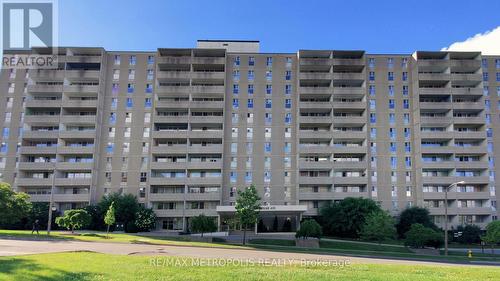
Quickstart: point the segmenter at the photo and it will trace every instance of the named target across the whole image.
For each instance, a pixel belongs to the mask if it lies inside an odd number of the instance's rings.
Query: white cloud
[[[454,43],[447,47],[440,49],[443,51],[481,51],[483,55],[500,55],[500,25],[494,29],[483,33],[479,33],[473,36],[468,38],[464,41]]]

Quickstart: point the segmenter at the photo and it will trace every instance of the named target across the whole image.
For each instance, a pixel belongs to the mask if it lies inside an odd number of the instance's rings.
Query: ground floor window
[[[182,230],[183,227],[183,223],[182,218],[167,218],[162,220],[162,229],[169,230]]]

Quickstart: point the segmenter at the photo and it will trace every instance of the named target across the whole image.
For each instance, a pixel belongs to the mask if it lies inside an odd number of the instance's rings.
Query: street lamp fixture
[[[445,199],[444,203],[445,209],[445,231],[444,235],[445,251],[445,256],[449,255],[448,254],[448,190],[450,190],[453,186],[457,186],[459,184],[465,184],[465,181],[460,181],[451,184],[447,187],[445,189]]]

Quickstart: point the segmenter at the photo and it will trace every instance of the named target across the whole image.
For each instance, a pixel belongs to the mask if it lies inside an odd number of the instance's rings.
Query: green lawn
[[[388,252],[392,252],[411,253],[411,251],[404,247],[390,246],[381,246],[374,244],[365,244],[346,241],[330,241],[320,240],[320,248],[331,249],[355,250],[360,251],[367,251]],[[266,245],[289,246],[295,246],[295,240],[275,239],[253,239],[248,242],[252,244]]]
[[[189,237],[152,237],[134,234],[114,233],[110,233],[108,238],[105,233],[87,233],[81,232],[76,235],[72,235],[67,232],[53,231],[50,236],[46,235],[46,232],[40,232],[39,236],[31,234],[31,231],[21,230],[0,230],[0,238],[4,237],[11,238],[24,238],[45,240],[49,239],[66,240],[71,240],[95,242],[108,242],[131,243],[156,244],[165,245],[191,246],[214,247],[218,247],[241,248],[242,246],[226,244],[227,243],[210,243],[191,241],[190,242]]]
[[[293,280],[378,280],[382,281],[401,280],[407,281],[418,280],[441,280],[468,281],[479,280],[483,281],[492,280],[497,280],[500,275],[500,268],[490,267],[464,267],[404,265],[361,264],[341,266],[303,266],[299,264],[283,266],[264,266],[260,265],[250,266],[196,266],[192,265],[190,259],[184,259],[188,264],[178,266],[168,265],[165,261],[178,261],[183,258],[161,257],[161,263],[157,262],[157,266],[151,264],[152,257],[107,255],[103,254],[82,252],[78,253],[66,253],[5,257],[0,257],[0,280],[128,280],[228,280],[271,280],[275,281],[284,280],[288,281]]]

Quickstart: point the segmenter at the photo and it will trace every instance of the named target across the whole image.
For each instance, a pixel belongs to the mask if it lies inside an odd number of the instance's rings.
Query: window
[[[249,95],[254,94],[254,86],[253,84],[249,84],[248,87],[248,93]]]
[[[272,85],[268,85],[270,84],[266,85],[266,94],[272,94]]]
[[[291,143],[287,142],[285,142],[284,151],[286,153],[291,153]]]
[[[120,70],[116,69],[114,69],[113,72],[113,79],[118,80],[120,75]]]
[[[389,122],[391,123],[395,123],[395,114],[393,113],[389,113]]]
[[[391,157],[390,159],[391,163],[391,167],[392,169],[396,169],[397,167],[397,158],[395,157]]]
[[[269,142],[265,142],[264,147],[264,152],[269,153],[270,153],[272,149],[271,147],[271,143]]]
[[[255,77],[254,72],[254,70],[249,70],[248,73],[248,79],[249,81],[253,81],[254,79],[254,75]]]
[[[370,68],[373,68],[375,65],[375,58],[369,58],[368,60],[368,64]]]
[[[370,100],[369,101],[369,107],[371,110],[375,110],[376,108],[376,100],[372,100],[374,99]]]
[[[412,164],[411,163],[411,157],[405,157],[405,162],[406,168],[411,168]]]
[[[369,95],[371,96],[375,96],[376,92],[376,88],[375,85],[370,85],[369,88]]]
[[[285,80],[290,81],[288,80],[292,80],[291,79],[292,72],[288,70],[286,71],[285,72]]]
[[[290,99],[285,99],[285,107],[286,109],[290,109],[292,106],[292,100]]]
[[[239,92],[239,85],[238,84],[234,84],[233,87],[233,94],[238,94]]]
[[[402,72],[402,81],[407,81],[408,79],[408,72]]]
[[[134,93],[134,85],[133,83],[129,83],[127,86],[127,92],[130,93]]]
[[[154,64],[154,56],[150,55],[147,57],[147,64],[150,65]]]
[[[483,81],[488,81],[488,73],[487,72],[483,72]]]
[[[292,118],[291,113],[286,113],[285,118],[285,124],[289,125],[290,123],[291,125]]]
[[[393,68],[394,64],[394,58],[388,58],[387,61],[387,67],[389,68]]]
[[[151,84],[146,84],[145,93],[152,93],[153,91],[153,85]]]
[[[129,60],[129,64],[132,65],[136,65],[136,57],[135,55],[131,55]]]
[[[271,138],[272,134],[272,128],[265,128],[265,138]]]
[[[234,70],[233,73],[233,80],[238,81],[240,80],[240,71],[238,70]]]
[[[265,123],[267,124],[271,124],[272,122],[272,113],[266,112],[265,115]]]
[[[255,64],[255,57],[251,56],[248,58],[248,65],[250,66],[254,66]]]
[[[254,102],[253,104],[253,99],[248,99],[247,106],[249,108],[253,108]]]
[[[131,80],[135,79],[135,70],[133,69],[129,69],[128,72],[128,79]]]
[[[388,88],[388,95],[391,97],[395,96],[394,95],[394,85],[389,85]]]
[[[375,79],[375,72],[370,71],[369,74],[369,81],[374,81]]]
[[[271,81],[272,79],[272,72],[273,71],[270,70],[266,71],[266,79],[267,81]]]
[[[272,108],[272,100],[270,99],[265,99],[265,108],[268,109]]]
[[[147,80],[152,80],[154,75],[154,70],[150,69],[148,69],[147,72]]]
[[[401,67],[403,68],[407,68],[408,64],[408,58],[402,58],[401,61]]]
[[[375,139],[377,134],[377,129],[375,128],[370,128],[370,137],[371,139]]]
[[[113,152],[114,144],[110,142],[108,142],[106,149],[107,153],[111,153]]]
[[[114,124],[116,121],[116,114],[117,113],[114,112],[110,113],[109,122],[110,124]]]
[[[232,105],[233,103],[233,109],[238,109],[239,107],[239,100],[237,99],[233,99]]]
[[[2,134],[3,138],[8,138],[10,133],[10,129],[6,127],[4,128],[3,129]]]
[[[126,101],[126,107],[130,108],[133,107],[133,102],[132,98],[127,98]]]
[[[389,109],[394,109],[395,107],[395,101],[392,99],[390,99],[389,102]]]
[[[292,85],[285,85],[285,95],[290,95],[292,91]]]
[[[115,55],[114,58],[114,64],[116,65],[120,65],[120,55]]]
[[[388,81],[394,81],[394,72],[388,72]]]
[[[272,67],[273,59],[272,57],[267,57],[266,60],[266,66],[271,67]]]
[[[238,56],[234,58],[234,66],[240,66],[240,57]]]
[[[403,96],[408,96],[409,92],[408,88],[409,90],[409,87],[407,86],[403,86],[402,88],[402,92]]]
[[[390,151],[391,153],[395,153],[397,149],[397,146],[395,142],[390,142]]]
[[[405,109],[409,109],[409,100],[405,99],[403,101],[403,108]]]
[[[376,122],[376,114],[374,113],[370,113],[370,122],[371,124],[375,124]]]
[[[147,108],[151,108],[152,106],[152,99],[150,98],[145,98],[145,107]]]

